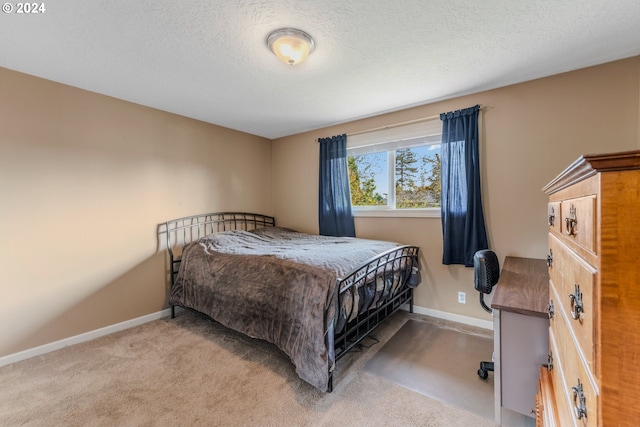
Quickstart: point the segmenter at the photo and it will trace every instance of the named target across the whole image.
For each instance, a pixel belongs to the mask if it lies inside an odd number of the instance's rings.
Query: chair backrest
[[[474,280],[475,289],[482,293],[487,294],[491,293],[493,287],[498,281],[500,272],[499,267],[499,263],[496,253],[490,250],[487,249],[476,252],[474,256],[474,270],[475,282]]]

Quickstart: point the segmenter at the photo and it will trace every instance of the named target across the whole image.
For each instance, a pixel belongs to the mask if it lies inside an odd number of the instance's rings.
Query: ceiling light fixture
[[[283,28],[274,31],[268,35],[266,42],[271,51],[282,61],[290,65],[294,65],[303,62],[314,49],[315,45],[314,41],[309,34],[301,30],[290,28]]]

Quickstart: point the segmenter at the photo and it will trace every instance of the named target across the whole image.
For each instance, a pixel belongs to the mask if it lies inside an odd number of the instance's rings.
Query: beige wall
[[[0,294],[3,302],[0,311],[0,357],[158,311],[166,306],[165,254],[157,241],[158,223],[177,217],[217,210],[239,210],[272,213],[271,178],[271,142],[266,139],[226,129],[0,68],[0,272]]]
[[[310,232],[317,232],[318,147],[314,139],[382,126],[433,115],[478,104],[483,105],[481,139],[483,192],[484,208],[490,243],[502,262],[507,255],[542,258],[546,255],[546,198],[540,189],[571,162],[584,153],[630,150],[640,148],[640,56],[625,60],[405,110],[280,139],[273,141],[273,190],[274,212],[279,224]],[[459,266],[442,266],[442,236],[440,220],[428,218],[356,218],[356,233],[361,237],[388,239],[421,246],[423,282],[416,292],[416,305],[431,310],[485,320],[492,318],[480,308],[473,285],[472,269]],[[467,305],[457,304],[457,291],[467,292]]]
[[[2,308],[0,312],[0,357],[162,310],[166,297],[166,257],[157,237],[158,224],[174,217],[218,210],[241,210],[275,214],[278,224],[317,233],[317,201],[318,149],[314,139],[423,117],[477,104],[485,106],[482,116],[482,154],[484,203],[490,242],[502,261],[506,255],[542,257],[546,254],[546,199],[539,189],[582,153],[640,149],[640,57],[635,58],[357,121],[272,141],[129,103],[0,68],[0,257]],[[441,226],[438,218],[356,218],[356,230],[360,237],[391,239],[422,247],[423,282],[416,292],[417,304],[423,308],[486,320],[491,318],[479,308],[470,268],[441,265]],[[468,292],[467,305],[456,304],[457,291]]]

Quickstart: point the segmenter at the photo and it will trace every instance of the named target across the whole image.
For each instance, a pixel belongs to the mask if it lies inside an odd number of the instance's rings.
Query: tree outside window
[[[394,209],[412,209],[439,208],[441,183],[440,176],[440,144],[426,143],[421,145],[384,151],[374,152],[369,153],[349,154],[348,160],[352,205],[356,207],[384,207]]]

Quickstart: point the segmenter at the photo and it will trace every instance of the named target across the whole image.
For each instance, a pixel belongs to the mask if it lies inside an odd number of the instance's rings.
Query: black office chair
[[[493,251],[487,249],[478,251],[474,254],[474,282],[475,288],[479,293],[480,304],[487,312],[492,313],[491,308],[487,306],[484,300],[484,294],[490,294],[494,285],[498,282],[500,272],[498,259],[496,255]],[[494,371],[494,362],[482,361],[477,372],[478,376],[483,379],[488,379],[488,371]]]

